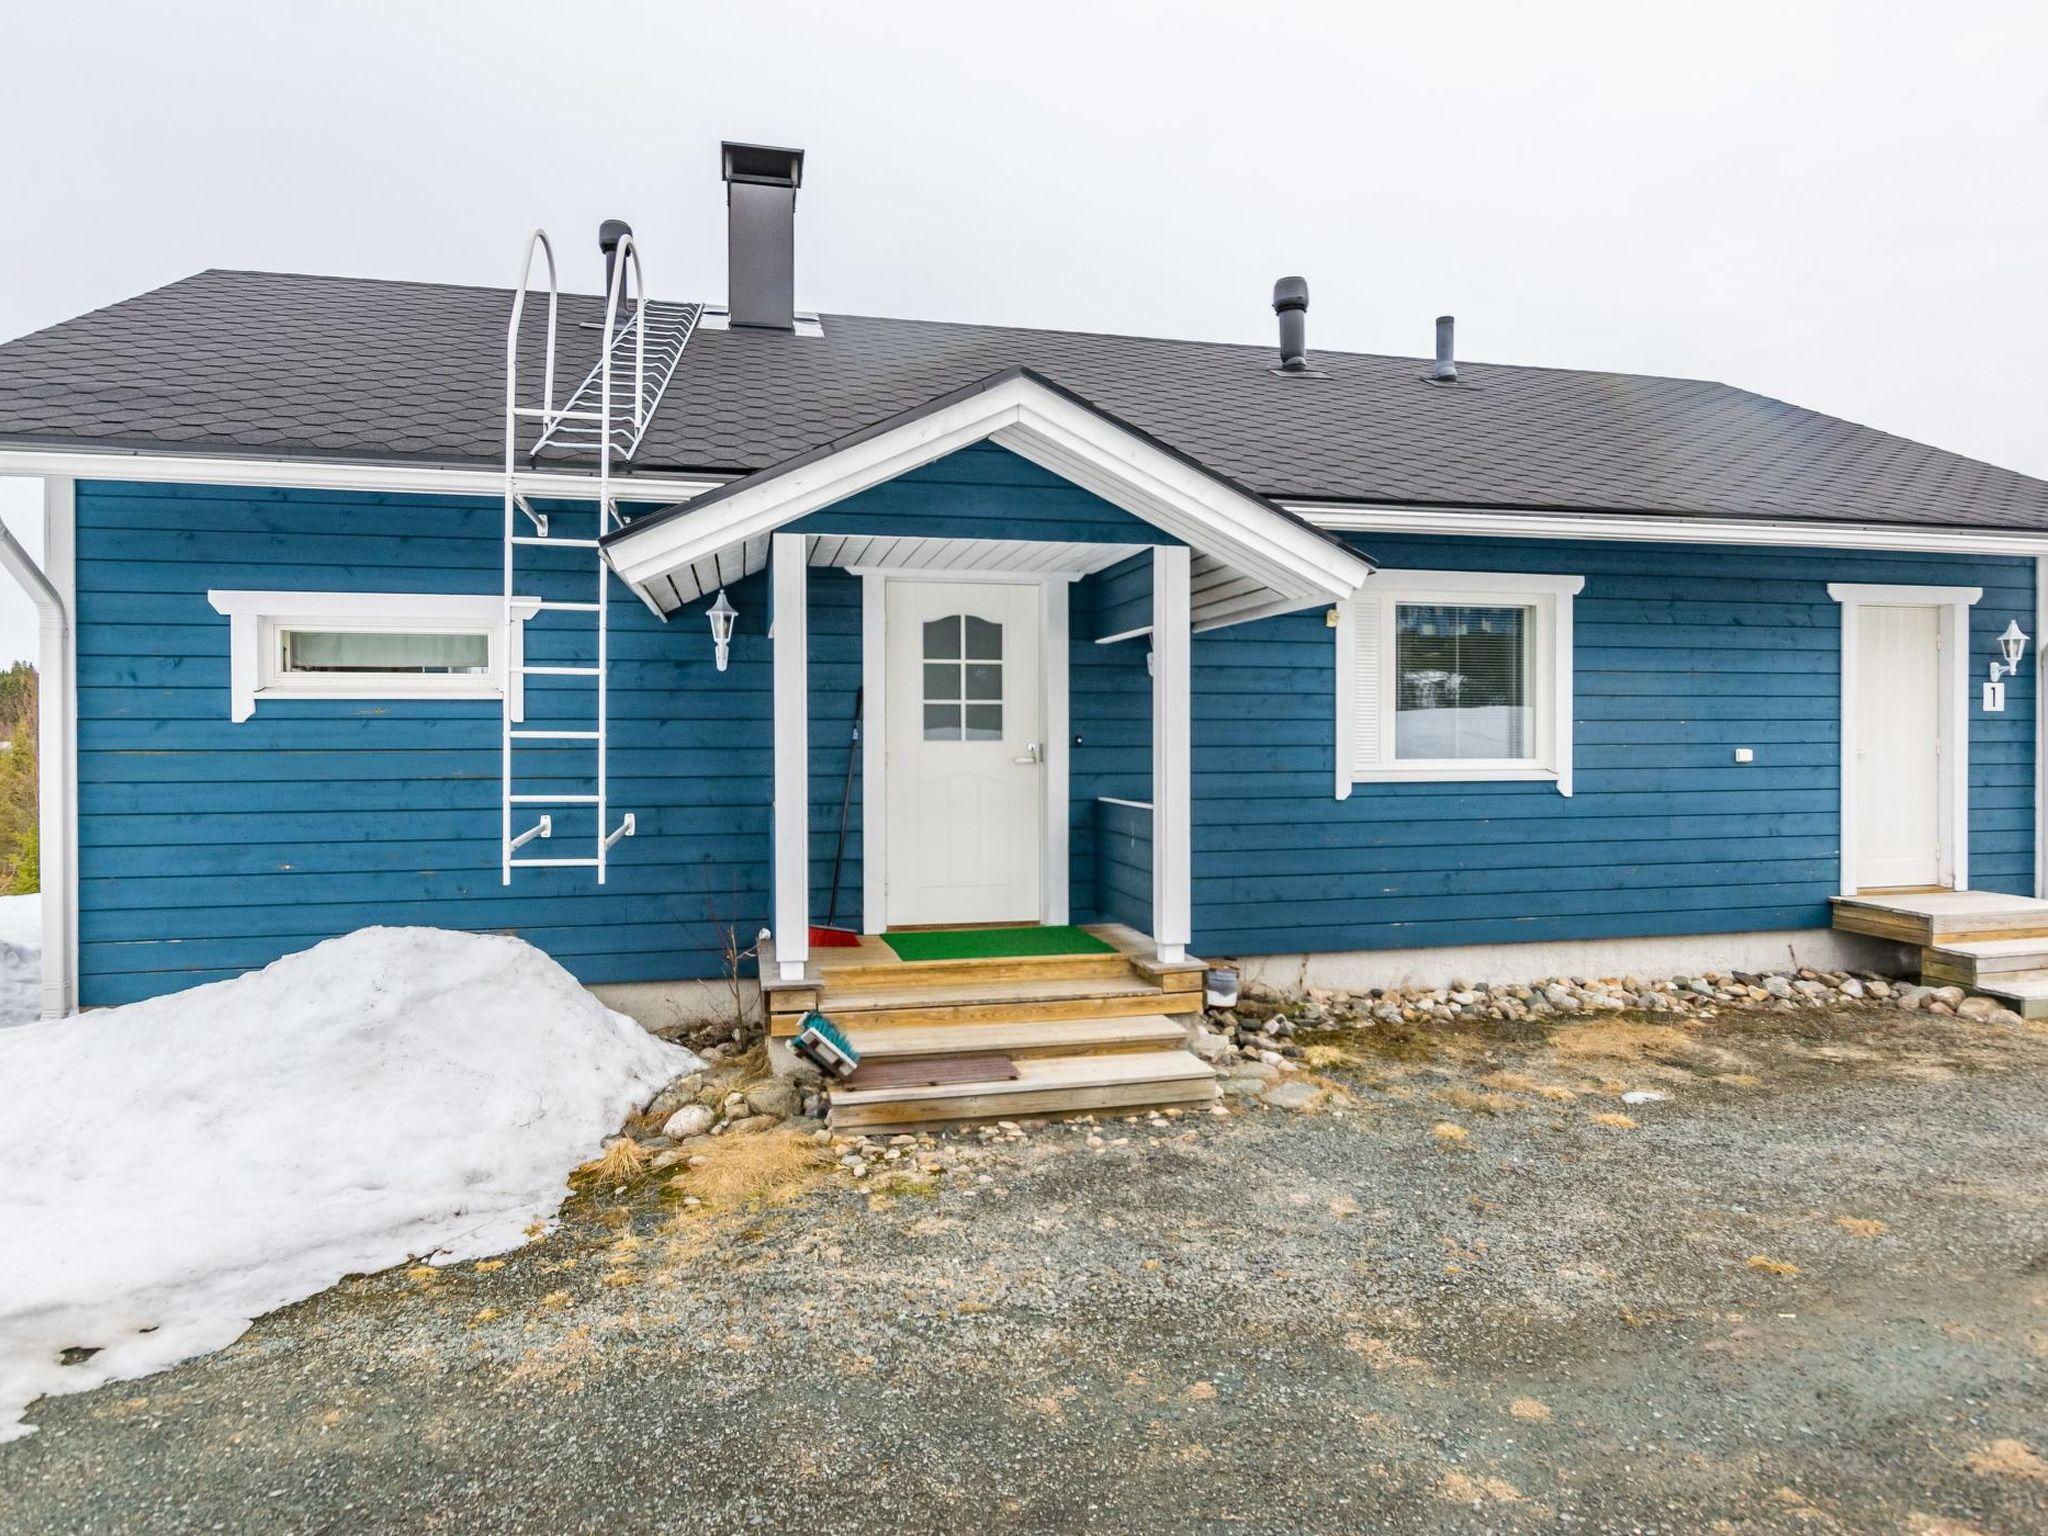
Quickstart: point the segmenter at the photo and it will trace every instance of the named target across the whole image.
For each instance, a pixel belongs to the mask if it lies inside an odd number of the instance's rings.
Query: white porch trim
[[[1981,587],[1829,583],[1828,594],[1841,605],[1840,664],[1840,895],[1858,895],[1855,851],[1857,800],[1856,741],[1859,722],[1856,693],[1859,675],[1860,610],[1866,606],[1938,607],[1941,611],[1941,644],[1944,652],[1938,708],[1941,736],[1938,785],[1942,842],[1938,862],[1939,884],[1961,891],[1969,889],[1969,779],[1968,746],[1971,687],[1969,673],[1969,610],[1983,596]]]
[[[777,534],[772,543],[773,800],[773,930],[780,980],[802,979],[808,966],[810,889],[807,637],[807,542],[804,536]]]
[[[1153,934],[1159,961],[1172,964],[1185,959],[1191,932],[1191,656],[1192,631],[1189,550],[1184,546],[1155,546],[1153,553],[1153,679],[1152,694]]]
[[[892,582],[983,582],[1036,587],[1040,593],[1040,708],[1044,770],[1041,776],[1041,921],[1049,926],[1068,923],[1071,913],[1069,854],[1070,734],[1070,675],[1068,651],[1071,572],[1002,574],[979,571],[954,572],[943,568],[859,569],[862,582],[862,685],[864,693],[862,749],[862,932],[873,935],[887,931],[887,800],[887,585]],[[776,535],[803,541],[804,535]]]
[[[705,496],[672,514],[648,517],[607,538],[604,551],[616,572],[645,597],[663,577],[979,441],[993,441],[1199,549],[1271,590],[1270,600],[1298,608],[1348,595],[1366,578],[1372,563],[1276,508],[1026,372],[1017,371]]]

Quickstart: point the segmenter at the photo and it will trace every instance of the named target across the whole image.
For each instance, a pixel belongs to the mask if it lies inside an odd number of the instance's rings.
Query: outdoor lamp
[[[2020,628],[2015,620],[2010,621],[1999,638],[1999,646],[2004,659],[2003,666],[1996,662],[1991,663],[1991,679],[1994,683],[2004,677],[2016,675],[2029,638]]]
[[[727,669],[729,647],[737,612],[729,601],[723,588],[718,591],[713,606],[707,611],[715,647],[716,669],[721,673]]]

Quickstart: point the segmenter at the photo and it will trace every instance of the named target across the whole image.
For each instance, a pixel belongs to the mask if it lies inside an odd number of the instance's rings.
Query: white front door
[[[1856,685],[1854,872],[1860,889],[1939,885],[1943,868],[1941,785],[1942,714],[1940,686],[1942,613],[1938,607],[1866,605],[1860,609]]]
[[[1036,921],[1042,918],[1043,738],[1040,663],[1041,587],[1030,585],[890,579],[885,585],[886,921],[889,926]]]

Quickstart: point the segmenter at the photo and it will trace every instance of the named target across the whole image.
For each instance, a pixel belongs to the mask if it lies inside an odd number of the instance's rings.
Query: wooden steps
[[[2020,973],[2048,970],[2048,936],[1950,941],[1923,951],[1922,976],[1927,980],[1973,987]]]
[[[1016,1061],[1018,1077],[1008,1081],[920,1087],[830,1091],[829,1127],[867,1132],[915,1129],[943,1122],[1113,1110],[1210,1102],[1218,1092],[1211,1069],[1187,1049],[1023,1058]]]
[[[1994,998],[2027,1019],[2048,1018],[2048,968],[1993,975],[1975,983],[1971,989]]]
[[[1207,1101],[1215,1095],[1214,1073],[1188,1047],[1187,1030],[1173,1018],[1201,1013],[1204,965],[1199,959],[1162,965],[1153,960],[1150,940],[1126,928],[1104,925],[1089,930],[1116,947],[1112,953],[903,961],[879,939],[812,953],[800,981],[777,980],[772,946],[762,950],[762,973],[772,1036],[787,1040],[814,1007],[840,1026],[865,1062],[938,1064],[971,1057],[1004,1059],[1019,1072],[1015,1080],[828,1089],[829,1125],[861,1130]]]
[[[1943,891],[1871,893],[1831,898],[1834,928],[1920,947],[1946,946],[1952,941],[2037,936],[2048,936],[2048,901],[1997,893]]]
[[[1014,1020],[930,1026],[877,1026],[843,1021],[842,1026],[864,1062],[929,1058],[968,1054],[1001,1054],[1016,1060],[1030,1057],[1081,1054],[1105,1055],[1134,1051],[1180,1050],[1188,1041],[1184,1026],[1158,1013],[1051,1021]]]

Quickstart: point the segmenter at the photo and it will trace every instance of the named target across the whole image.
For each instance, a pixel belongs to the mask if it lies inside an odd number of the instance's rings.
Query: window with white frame
[[[1337,796],[1344,799],[1357,782],[1550,780],[1571,794],[1572,604],[1585,579],[1577,576],[1380,570],[1337,613]]]
[[[210,605],[230,619],[231,718],[246,721],[262,699],[499,699],[510,685],[515,720],[522,715],[522,625],[538,608],[536,599],[515,598],[508,632],[503,598],[462,594],[331,593],[215,590],[208,593]]]

